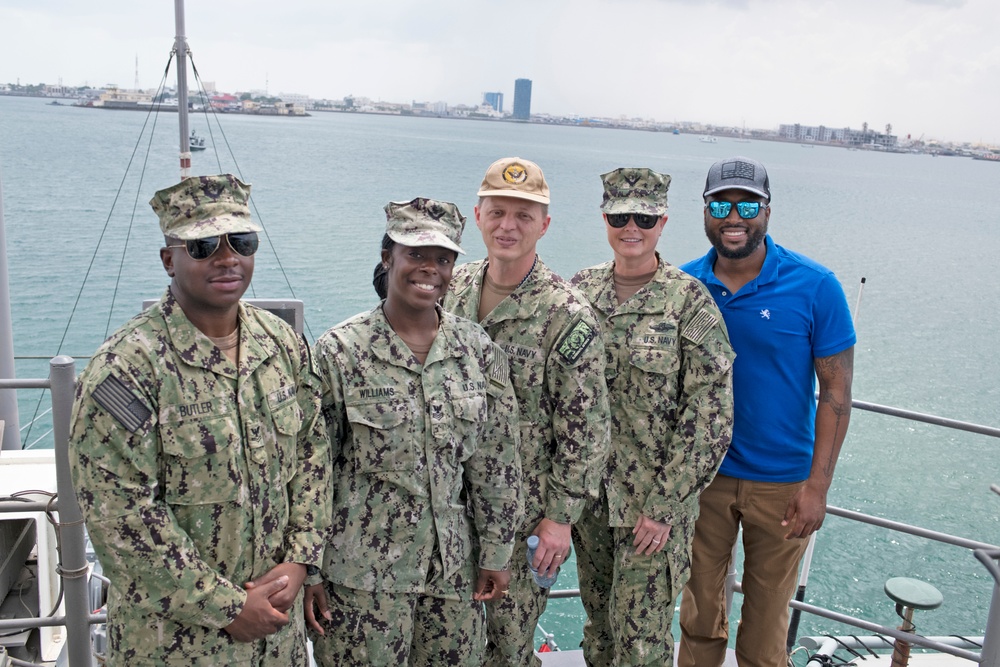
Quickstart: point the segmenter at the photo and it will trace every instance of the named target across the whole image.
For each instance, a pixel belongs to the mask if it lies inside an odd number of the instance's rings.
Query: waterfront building
[[[499,113],[503,112],[503,92],[483,92],[483,105],[491,106],[493,110]]]
[[[528,79],[515,79],[515,87],[513,113],[513,118],[521,120],[528,120],[530,117],[531,95],[532,81]]]
[[[889,133],[888,128],[884,134],[870,129],[866,125],[860,130],[855,130],[848,127],[842,128],[829,128],[825,126],[809,126],[798,124],[780,124],[778,131],[778,137],[790,141],[844,144],[850,146],[866,146],[884,149],[894,149],[897,145],[897,137]]]

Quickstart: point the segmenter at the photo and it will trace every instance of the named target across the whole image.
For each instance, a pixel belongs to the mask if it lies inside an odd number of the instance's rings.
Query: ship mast
[[[175,0],[175,21],[176,33],[174,47],[174,51],[176,55],[178,111],[180,148],[180,176],[181,180],[190,176],[191,161],[189,124],[188,119],[187,55],[189,51],[185,33],[185,25],[184,4],[183,0]]]

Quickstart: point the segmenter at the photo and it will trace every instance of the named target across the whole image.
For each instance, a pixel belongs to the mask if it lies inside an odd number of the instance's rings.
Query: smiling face
[[[708,197],[704,211],[704,221],[706,235],[720,256],[727,259],[738,260],[750,257],[756,253],[766,251],[763,242],[767,232],[770,209],[767,199],[742,190],[732,189],[718,192]],[[757,217],[752,219],[741,219],[735,204],[742,201],[761,202],[761,206]],[[712,201],[729,202],[733,204],[728,216],[723,219],[717,219],[711,216],[707,203]]]
[[[235,315],[239,301],[249,286],[254,271],[254,256],[248,257],[235,253],[224,239],[212,255],[203,260],[193,260],[189,255],[182,240],[168,239],[167,245],[180,247],[164,248],[160,250],[161,260],[168,275],[172,277],[171,291],[190,321],[207,335],[220,335],[207,330],[214,327],[210,322],[219,322],[223,319],[235,325]]]
[[[387,268],[387,300],[392,308],[405,309],[412,313],[434,308],[436,303],[445,296],[451,279],[457,252],[438,246],[406,246],[396,243],[390,250],[382,250],[382,260]]]
[[[637,269],[646,267],[650,271],[655,270],[657,263],[655,255],[656,247],[668,217],[663,215],[651,229],[642,229],[637,226],[634,219],[630,218],[628,223],[623,228],[616,228],[608,224],[606,214],[604,217],[608,241],[614,253],[616,263],[620,265],[624,264]]]
[[[525,265],[525,272],[534,260],[537,242],[546,233],[550,220],[546,205],[519,198],[500,196],[489,196],[483,198],[475,210],[476,223],[480,230],[487,249],[490,262]]]

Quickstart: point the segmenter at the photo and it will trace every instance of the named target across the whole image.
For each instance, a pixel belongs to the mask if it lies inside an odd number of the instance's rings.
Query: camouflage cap
[[[478,197],[503,196],[523,199],[548,205],[550,201],[550,194],[548,186],[541,168],[533,162],[516,157],[498,159],[488,168],[478,193]]]
[[[463,254],[464,250],[459,246],[466,219],[453,203],[418,197],[408,202],[390,202],[384,208],[387,220],[386,233],[393,241],[409,247],[436,246],[447,248]]]
[[[743,190],[764,198],[770,201],[771,197],[769,186],[769,178],[765,168],[759,161],[741,155],[721,160],[712,165],[708,173],[705,189],[703,193],[704,198],[721,191],[729,189]]]
[[[671,175],[661,174],[646,168],[619,168],[601,176],[604,187],[603,201],[600,207],[601,211],[606,214],[637,213],[646,214],[667,215],[667,194],[671,179]]]
[[[197,239],[231,233],[250,232],[259,232],[263,229],[252,221],[248,204],[251,186],[242,182],[231,174],[190,177],[171,187],[157,192],[149,203],[159,217],[161,231],[166,236],[183,240]]]

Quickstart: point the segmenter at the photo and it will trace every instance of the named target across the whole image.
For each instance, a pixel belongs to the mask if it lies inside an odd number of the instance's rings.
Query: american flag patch
[[[709,312],[703,308],[698,313],[687,325],[683,330],[681,335],[685,338],[696,344],[700,344],[706,335],[718,322],[718,317]]]
[[[731,178],[740,178],[750,180],[755,180],[755,168],[753,164],[742,161],[726,162],[722,165],[721,176],[723,180]]]
[[[491,358],[488,365],[489,380],[492,385],[500,389],[506,388],[509,382],[509,368],[506,357],[498,347],[494,345],[491,349]]]
[[[113,375],[110,375],[92,391],[92,397],[110,414],[130,432],[134,433],[150,418],[151,412],[131,391],[125,383]]]

